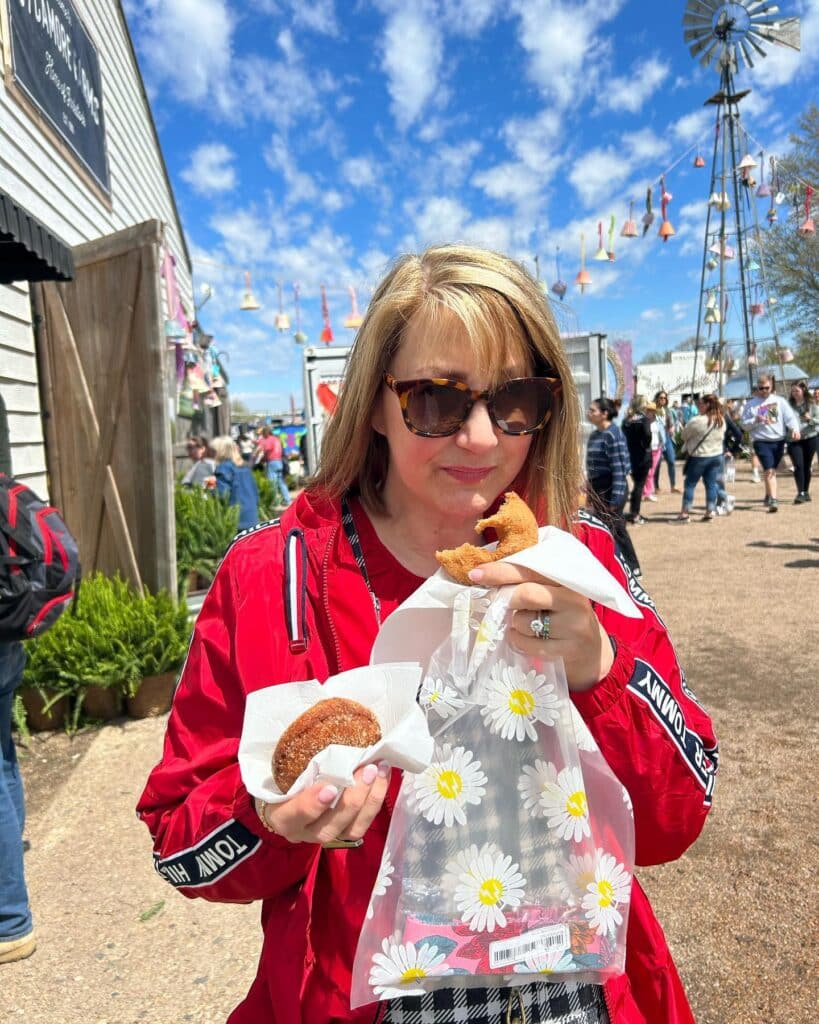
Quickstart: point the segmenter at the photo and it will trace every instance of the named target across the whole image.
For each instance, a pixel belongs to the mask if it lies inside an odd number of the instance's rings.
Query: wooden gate
[[[167,398],[166,356],[160,292],[160,222],[151,221],[74,248],[76,279],[67,283],[45,283],[33,287],[33,299],[38,320],[37,344],[51,497],[78,540],[84,573],[118,571],[140,590],[144,583],[152,591],[165,587],[176,593],[176,569],[172,453]]]

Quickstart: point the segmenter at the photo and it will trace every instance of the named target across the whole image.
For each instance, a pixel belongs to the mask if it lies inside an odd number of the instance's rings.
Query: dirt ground
[[[632,529],[647,587],[670,629],[692,688],[713,715],[721,745],[721,764],[712,814],[698,843],[677,862],[639,872],[665,928],[699,1024],[807,1024],[817,1018],[819,948],[815,893],[819,866],[816,763],[819,716],[816,697],[819,590],[819,504],[792,506],[793,482],[785,472],[779,480],[783,500],[778,515],[767,515],[761,504],[762,491],[742,465],[736,487],[738,502],[733,517],[676,524],[679,496],[666,493],[643,509],[650,522]],[[0,1019],[37,1024],[221,1023],[249,987],[260,945],[257,907],[216,905],[181,898],[152,871],[149,837],[132,812],[147,773],[160,754],[163,721],[123,722],[75,737],[40,735],[21,754],[29,807],[27,870],[40,947],[31,960],[0,968]]]

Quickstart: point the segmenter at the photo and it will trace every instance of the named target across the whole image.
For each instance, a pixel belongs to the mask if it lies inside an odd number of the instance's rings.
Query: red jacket
[[[400,779],[395,771],[387,800],[359,849],[327,851],[311,844],[294,844],[263,829],[240,777],[237,754],[246,694],[275,683],[328,676],[367,663],[377,628],[371,598],[341,525],[339,506],[303,494],[278,523],[259,527],[237,540],[226,555],[202,608],[170,716],[162,760],[152,772],[137,809],[155,839],[155,868],[185,895],[223,902],[262,900],[263,946],[258,974],[246,998],[230,1017],[230,1024],[369,1024],[381,1016],[377,1004],[349,1010],[350,977],[356,944],[376,876]],[[612,672],[591,690],[571,695],[613,770],[629,791],[634,805],[637,863],[647,865],[677,859],[698,836],[709,808],[717,757],[710,719],[687,688],[665,628],[647,595],[616,558],[610,533],[590,517],[581,515],[577,535],[628,589],[645,616],[637,621],[600,607],[596,613],[618,647]],[[663,935],[644,892],[634,883],[629,920],[626,974],[605,984],[611,1024],[690,1024],[694,1021]],[[408,596],[393,583],[399,572],[370,574],[385,616]],[[357,512],[365,555],[376,534]],[[296,556],[306,539],[306,567]]]

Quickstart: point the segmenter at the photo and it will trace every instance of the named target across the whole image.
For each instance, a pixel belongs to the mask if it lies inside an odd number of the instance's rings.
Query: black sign
[[[101,77],[97,51],[76,12],[71,0],[8,0],[11,31],[13,76],[16,82],[50,122],[102,188],[110,195],[110,179],[106,149]]]

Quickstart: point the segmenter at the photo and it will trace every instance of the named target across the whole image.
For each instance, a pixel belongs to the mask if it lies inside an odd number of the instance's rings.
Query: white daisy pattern
[[[515,965],[514,973],[537,974],[550,974],[558,972],[566,972],[578,970],[570,950],[560,949],[556,949],[532,954],[521,963]]]
[[[487,843],[478,852],[473,845],[469,857],[460,856],[447,864],[447,871],[456,876],[457,880],[454,897],[463,922],[474,932],[493,932],[496,926],[504,927],[506,923],[504,909],[519,907],[524,894],[525,879],[510,856],[504,854],[495,844]]]
[[[438,757],[423,773],[412,776],[414,802],[424,818],[434,825],[444,824],[448,829],[456,822],[461,825],[466,824],[466,804],[479,805],[486,792],[487,777],[481,769],[481,762],[475,760],[472,752],[460,746],[453,749],[449,744],[444,744]]]
[[[382,940],[382,952],[374,955],[368,982],[378,998],[389,999],[410,995],[423,994],[424,990],[420,983],[426,978],[443,976],[453,973],[445,961],[445,953],[441,953],[435,944],[425,942],[418,946],[409,942],[403,944],[400,940],[400,932]]]
[[[582,717],[573,704],[570,704],[571,716],[577,745],[579,749],[588,752],[592,752],[598,750],[597,745],[588,727]]]
[[[537,817],[543,816],[545,812],[541,804],[541,797],[548,785],[557,785],[557,773],[554,765],[537,758],[534,765],[523,765],[523,772],[519,778],[517,787],[522,797],[524,806],[527,812]]]
[[[582,906],[589,924],[603,935],[613,934],[618,926],[622,924],[623,918],[618,908],[629,902],[630,898],[631,877],[622,864],[618,864],[614,856],[598,849],[594,878],[587,886],[587,891],[582,901]]]
[[[567,767],[560,771],[554,783],[546,783],[540,797],[541,812],[547,817],[549,826],[563,839],[578,842],[585,836],[590,836],[590,830],[587,800],[582,775],[579,768]]]
[[[502,635],[503,629],[502,624],[485,619],[478,624],[475,640],[475,645],[484,648],[488,651],[495,651]]]
[[[391,861],[389,853],[385,853],[380,866],[374,885],[366,915],[367,919],[372,919],[374,911],[374,903],[377,898],[385,894],[387,889],[392,883],[392,876],[394,872],[394,866]]]
[[[504,739],[522,741],[526,738],[537,740],[537,734],[534,723],[540,722],[551,727],[557,721],[559,713],[559,703],[553,684],[547,682],[545,676],[533,670],[526,672],[514,665],[497,664],[492,668],[487,686],[486,704],[481,710],[481,714],[493,733],[498,734]]]
[[[443,679],[435,678],[426,678],[423,684],[419,696],[419,704],[426,710],[432,709],[442,718],[446,719],[454,715],[464,707],[464,702],[454,687],[448,685]]]
[[[573,854],[561,865],[562,885],[561,895],[570,906],[578,906],[588,891],[588,886],[594,882],[597,859],[596,853],[587,853],[579,856]]]
[[[624,785],[622,788],[623,801],[633,818],[633,804],[632,799],[628,791]]]

